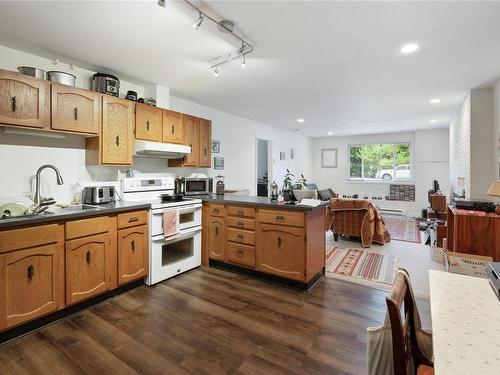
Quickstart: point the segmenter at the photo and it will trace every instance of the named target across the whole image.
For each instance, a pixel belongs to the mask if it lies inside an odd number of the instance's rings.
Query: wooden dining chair
[[[415,320],[414,319],[416,307],[410,290],[411,286],[404,274],[398,273],[395,279],[390,296],[386,297],[386,301],[391,325],[393,354],[394,375],[407,375],[411,374],[411,367],[413,366],[417,375],[434,375],[433,364],[425,356],[419,347],[416,336]]]

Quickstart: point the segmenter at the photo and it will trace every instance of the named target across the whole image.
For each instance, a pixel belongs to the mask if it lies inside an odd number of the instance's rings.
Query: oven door
[[[201,225],[181,232],[166,239],[161,235],[152,237],[150,246],[149,275],[146,282],[149,286],[201,265]]]
[[[202,221],[201,217],[202,213],[202,205],[198,203],[199,204],[184,205],[177,208],[173,207],[170,209],[176,209],[178,212],[178,225],[180,231],[194,227],[202,225]],[[164,209],[156,209],[152,210],[151,221],[151,234],[153,237],[163,235],[163,217]]]

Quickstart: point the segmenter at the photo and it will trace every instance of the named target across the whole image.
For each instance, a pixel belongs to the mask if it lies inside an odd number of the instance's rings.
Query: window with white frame
[[[349,145],[348,149],[349,153],[349,180],[372,181],[379,181],[384,182],[399,181],[403,182],[412,180],[412,176],[413,170],[411,164],[411,156],[410,143],[388,143],[386,144],[373,144]]]

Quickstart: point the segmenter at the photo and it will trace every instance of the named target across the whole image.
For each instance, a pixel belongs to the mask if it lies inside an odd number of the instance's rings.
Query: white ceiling
[[[330,131],[337,135],[377,133],[443,127],[456,111],[468,88],[478,87],[500,76],[500,2],[419,2],[211,1],[199,3],[211,14],[235,20],[238,30],[255,44],[255,52],[248,57],[246,69],[241,69],[237,60],[225,67],[217,78],[211,75],[210,66],[214,59],[235,50],[239,45],[205,22],[198,32],[191,27],[198,15],[184,3],[167,0],[168,8],[160,8],[154,0],[135,2],[54,2],[0,2],[0,44],[20,43],[45,50],[52,56],[62,55],[147,82],[157,82],[170,87],[174,94],[223,111],[286,129],[300,128],[300,132],[313,137],[324,136]],[[406,42],[417,42],[421,49],[413,56],[402,56],[398,49]],[[442,103],[431,105],[428,100],[438,96]],[[298,116],[307,119],[303,125],[296,124]],[[429,124],[430,119],[437,119],[439,124]]]

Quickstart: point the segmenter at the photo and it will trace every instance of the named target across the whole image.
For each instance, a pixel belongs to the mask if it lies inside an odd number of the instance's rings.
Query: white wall
[[[496,126],[497,133],[495,139],[497,140],[496,145],[496,154],[495,159],[497,162],[497,179],[500,179],[500,80],[498,80],[494,87],[494,119]]]
[[[120,92],[123,98],[127,90],[134,90],[141,96],[156,96],[159,105],[213,120],[213,138],[221,142],[221,156],[225,156],[225,171],[215,171],[208,169],[167,168],[167,160],[134,158],[133,169],[137,175],[177,175],[186,176],[194,172],[201,172],[214,176],[220,173],[226,176],[226,187],[231,188],[241,188],[250,190],[252,194],[256,194],[256,159],[255,152],[257,136],[273,141],[273,175],[277,182],[281,180],[286,167],[295,172],[310,175],[311,169],[311,140],[306,137],[232,115],[170,96],[169,89],[155,84],[141,85],[121,80]],[[38,167],[48,163],[56,165],[61,171],[65,184],[59,187],[51,170],[45,171],[42,176],[42,194],[68,203],[71,199],[71,185],[77,182],[85,184],[97,181],[107,181],[115,183],[123,177],[128,168],[93,166],[85,167],[85,141],[83,136],[68,135],[63,139],[53,139],[22,135],[8,135],[0,133],[0,197],[23,194],[28,195],[32,189],[30,182]],[[76,86],[89,89],[91,76],[94,72],[65,64],[54,65],[50,60],[0,45],[0,68],[16,71],[18,66],[24,65],[38,67],[45,70],[62,70],[77,75]],[[279,151],[286,151],[287,160],[279,162]],[[290,147],[295,148],[295,160],[289,160]]]
[[[225,181],[226,187],[249,189],[252,195],[256,195],[256,137],[272,141],[272,153],[273,165],[270,178],[276,181],[280,187],[287,168],[293,173],[298,174],[303,173],[307,179],[311,174],[311,139],[296,133],[288,132],[277,128],[229,114],[179,98],[171,96],[170,101],[171,109],[212,120],[212,139],[220,141],[221,153],[212,155],[224,157],[225,167],[224,171],[213,171],[214,175],[221,174],[226,177]],[[279,151],[284,151],[287,155],[284,161],[279,160]],[[295,158],[290,160],[290,148],[294,148]]]
[[[471,119],[470,114],[471,98],[469,93],[464,100],[457,113],[450,121],[450,187],[452,191],[460,194],[465,189],[466,197],[470,197],[470,168],[471,152],[470,147]]]
[[[427,191],[432,188],[432,181],[437,178],[443,192],[447,192],[449,188],[448,170],[449,168],[448,155],[449,140],[448,129],[437,129],[412,132],[342,137],[333,137],[313,139],[313,178],[320,189],[331,188],[340,195],[349,195],[358,194],[362,197],[385,196],[389,195],[389,184],[348,181],[348,145],[353,144],[376,143],[411,142],[411,156],[414,167],[414,181],[416,188],[416,202],[375,201],[379,206],[400,208],[408,210],[409,215],[420,216],[423,208],[427,207]],[[338,148],[338,168],[321,168],[321,148]]]

